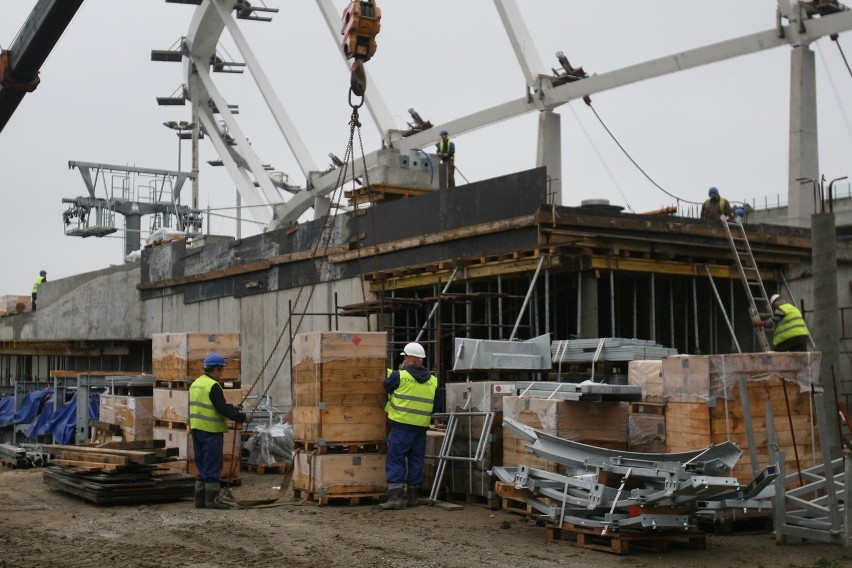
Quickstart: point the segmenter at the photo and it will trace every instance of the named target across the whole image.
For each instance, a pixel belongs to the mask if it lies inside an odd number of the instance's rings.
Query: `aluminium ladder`
[[[766,313],[771,313],[771,305],[762,280],[743,225],[740,221],[729,222],[723,215],[720,220],[726,234],[731,251],[734,257],[739,274],[744,286],[749,305],[749,311],[751,319],[759,318],[763,319],[762,313],[759,309],[756,302],[760,302],[762,307],[766,308]],[[764,327],[760,327],[755,330],[763,351],[771,351],[771,346]]]

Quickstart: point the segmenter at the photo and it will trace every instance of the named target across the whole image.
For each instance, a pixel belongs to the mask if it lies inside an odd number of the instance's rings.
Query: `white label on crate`
[[[492,386],[492,392],[495,394],[513,394],[515,389],[515,384],[496,384]]]
[[[136,405],[135,398],[133,397],[128,397],[128,406],[129,410],[134,410],[136,409]]]
[[[285,435],[283,426],[277,425],[276,426],[272,426],[269,430],[271,437],[282,437]]]

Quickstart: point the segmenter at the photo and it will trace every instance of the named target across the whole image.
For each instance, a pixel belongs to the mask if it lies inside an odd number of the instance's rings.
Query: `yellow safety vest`
[[[36,279],[32,289],[32,293],[37,293],[40,286],[45,280],[45,276],[44,276],[39,275]]]
[[[388,402],[385,408],[389,419],[395,422],[417,426],[426,427],[430,426],[435,396],[438,385],[438,379],[433,375],[424,383],[420,383],[406,370],[399,371],[400,379],[400,384],[394,392],[390,393]]]
[[[800,336],[808,336],[809,333],[802,315],[800,311],[793,305],[789,303],[784,303],[777,308],[781,310],[786,314],[775,327],[773,335],[773,346],[777,346],[783,342],[792,338]]]
[[[448,139],[445,143],[442,139],[438,143],[438,153],[441,154],[445,153],[449,153],[452,148],[452,144],[453,144],[452,140]],[[448,157],[449,160],[454,160],[454,154]]]
[[[189,391],[189,410],[190,428],[214,433],[228,431],[228,424],[226,418],[215,409],[210,398],[210,391],[219,384],[212,378],[206,375],[201,375],[191,385]]]

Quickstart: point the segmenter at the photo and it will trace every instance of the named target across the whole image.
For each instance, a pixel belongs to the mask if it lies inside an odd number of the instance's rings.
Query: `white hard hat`
[[[782,297],[778,294],[773,294],[770,298],[770,306],[774,305],[774,304],[776,301],[777,300],[781,298]]]
[[[427,356],[424,349],[419,343],[413,342],[406,345],[402,352],[403,355],[423,359]]]

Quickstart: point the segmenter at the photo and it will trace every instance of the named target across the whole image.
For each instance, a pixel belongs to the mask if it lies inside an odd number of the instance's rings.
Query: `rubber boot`
[[[417,507],[420,505],[419,500],[419,489],[417,486],[413,486],[409,485],[406,489],[406,506],[409,508]]]
[[[218,481],[214,482],[205,482],[205,508],[214,509],[230,509],[231,507],[218,501],[220,490],[220,485]]]
[[[206,488],[205,486],[205,482],[201,480],[196,480],[195,487],[194,498],[195,496],[195,508],[206,508],[206,496],[205,492]]]
[[[390,484],[388,487],[388,500],[384,503],[379,505],[378,508],[382,510],[400,510],[406,508],[405,492],[403,484]]]

